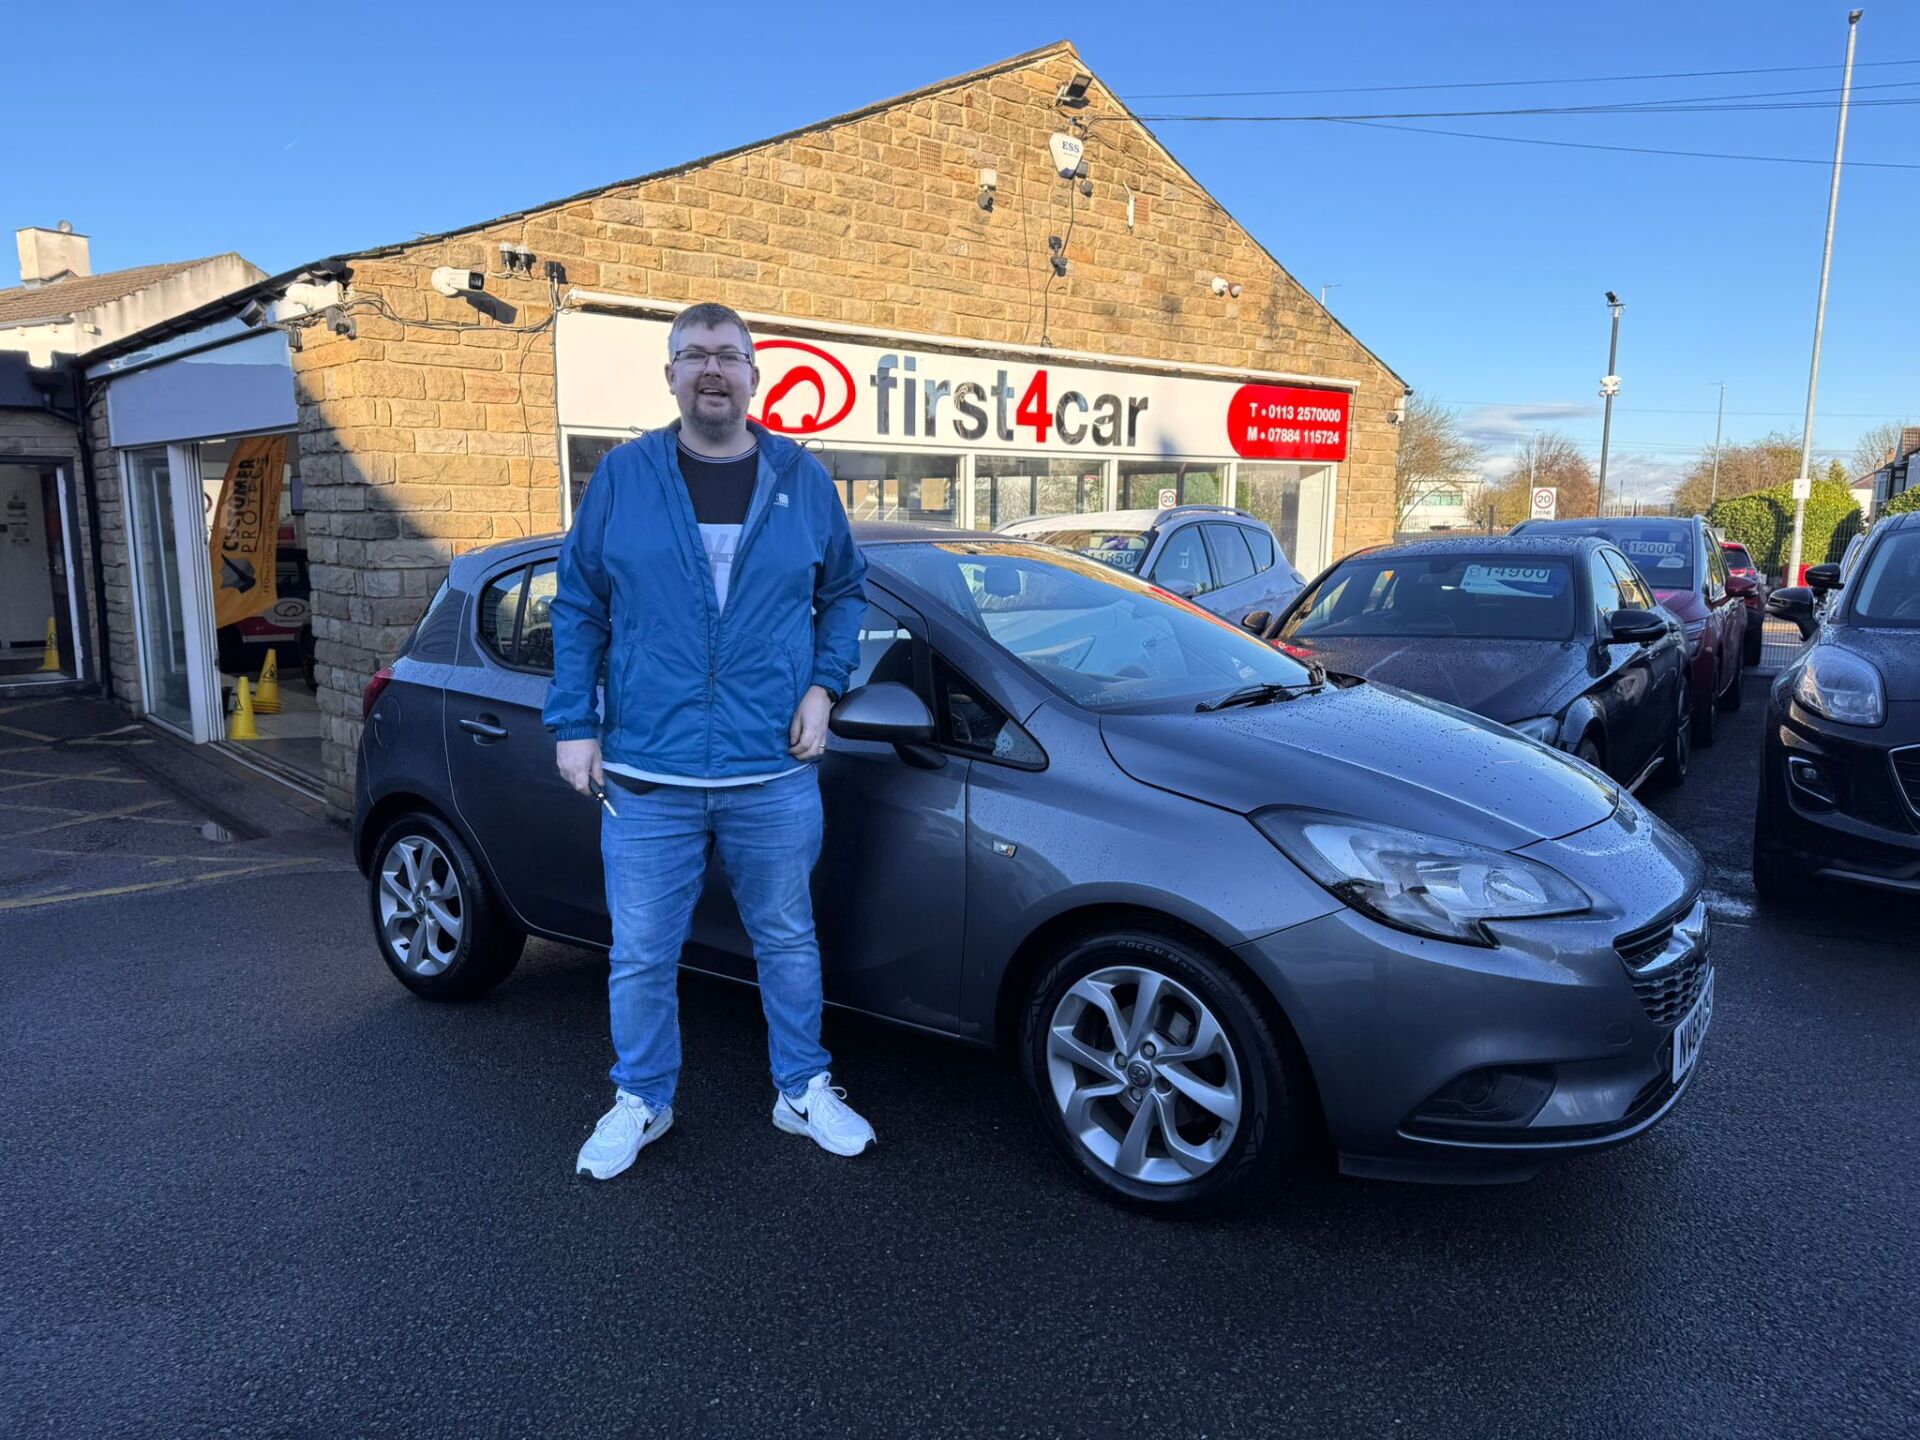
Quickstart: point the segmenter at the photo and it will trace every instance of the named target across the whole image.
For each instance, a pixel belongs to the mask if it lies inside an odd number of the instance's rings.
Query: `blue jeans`
[[[678,964],[706,878],[710,851],[716,851],[752,945],[767,1025],[772,1078],[782,1093],[798,1096],[831,1062],[820,1042],[822,999],[821,964],[813,920],[809,880],[822,846],[822,812],[817,769],[809,769],[757,785],[711,788],[664,785],[642,794],[610,783],[607,789],[618,818],[602,813],[602,850],[613,941],[609,990],[615,1085],[660,1111],[673,1101],[681,1064],[677,995]]]

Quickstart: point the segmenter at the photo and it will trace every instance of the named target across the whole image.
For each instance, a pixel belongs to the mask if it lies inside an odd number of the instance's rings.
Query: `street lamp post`
[[[1713,467],[1709,509],[1717,498],[1717,484],[1720,467],[1722,427],[1724,412],[1724,404],[1725,386],[1724,382],[1719,382],[1719,398],[1716,419],[1716,438],[1714,446]]]
[[[1864,12],[1858,8],[1849,13],[1849,27],[1842,95],[1840,104],[1815,325],[1799,473],[1795,483],[1794,519],[1786,576],[1787,584],[1795,583],[1802,559],[1805,506],[1811,483],[1810,468],[1817,389],[1833,241],[1842,169],[1858,23]]]
[[[1620,383],[1617,371],[1617,352],[1620,318],[1623,305],[1613,291],[1607,291],[1606,298],[1612,314],[1610,346],[1607,372],[1602,378],[1600,392],[1605,402],[1602,440],[1596,502],[1596,516],[1604,515],[1604,498],[1608,465],[1611,418],[1613,401],[1619,390]]]

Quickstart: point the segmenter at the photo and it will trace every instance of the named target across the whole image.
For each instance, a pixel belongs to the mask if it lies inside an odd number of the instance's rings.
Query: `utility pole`
[[[1596,500],[1596,517],[1604,516],[1604,500],[1608,463],[1611,417],[1613,401],[1619,390],[1620,382],[1617,372],[1617,348],[1621,312],[1624,307],[1613,291],[1607,291],[1606,298],[1612,314],[1611,334],[1607,372],[1602,378],[1600,392],[1605,401],[1602,442]]]
[[[1319,297],[1320,303],[1324,309],[1326,305],[1327,295],[1328,290],[1332,288],[1341,288],[1339,281],[1329,284],[1323,283],[1320,288]]]
[[[1794,521],[1786,575],[1787,584],[1796,583],[1802,559],[1805,505],[1811,481],[1810,468],[1817,389],[1832,249],[1841,177],[1858,23],[1864,12],[1858,9],[1849,12],[1849,27],[1842,95],[1840,104],[1815,325],[1799,475],[1795,483]]]
[[[1719,382],[1719,399],[1717,411],[1712,480],[1709,509],[1717,498],[1717,485],[1720,466],[1722,425],[1724,412],[1724,404],[1725,386],[1724,382]]]

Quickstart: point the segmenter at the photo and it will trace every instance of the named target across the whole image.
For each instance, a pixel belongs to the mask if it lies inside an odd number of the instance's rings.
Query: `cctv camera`
[[[268,308],[258,298],[250,301],[239,313],[239,318],[243,324],[251,328],[258,327],[266,322],[268,315]]]
[[[1239,298],[1243,291],[1243,286],[1239,283],[1235,282],[1230,284],[1228,288],[1228,293],[1230,297],[1235,299]]]
[[[1215,276],[1211,282],[1211,291],[1217,296],[1224,296],[1228,294],[1229,284],[1224,277]]]
[[[431,276],[431,287],[444,296],[455,297],[467,294],[483,292],[485,278],[483,272],[450,266],[436,267]]]
[[[349,339],[356,337],[357,329],[355,321],[338,305],[326,307],[323,317],[331,332]]]

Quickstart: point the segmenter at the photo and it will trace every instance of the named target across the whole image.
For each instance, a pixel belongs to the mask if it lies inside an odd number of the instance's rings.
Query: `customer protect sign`
[[[276,552],[282,482],[285,466],[286,436],[266,436],[239,440],[228,468],[213,517],[210,550],[214,589],[215,626],[223,627],[272,609],[278,600]]]
[[[903,343],[756,335],[760,379],[750,416],[771,430],[804,439],[905,449],[1035,451],[1086,457],[1120,456],[1337,461],[1347,456],[1352,396],[1342,389],[1267,384],[1012,358]],[[561,315],[558,332],[560,421],[568,428],[653,429],[677,419],[677,409],[663,377],[670,326],[664,319],[572,312]]]

